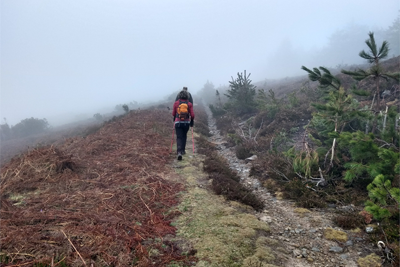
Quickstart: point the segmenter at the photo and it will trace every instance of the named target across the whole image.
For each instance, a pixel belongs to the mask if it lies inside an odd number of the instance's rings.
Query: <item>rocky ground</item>
[[[384,255],[376,244],[370,243],[365,229],[345,230],[339,228],[335,226],[332,219],[337,211],[341,209],[354,209],[357,207],[351,206],[332,206],[326,209],[313,209],[309,210],[296,207],[294,202],[282,199],[276,192],[269,192],[266,188],[262,187],[259,181],[249,176],[250,169],[252,164],[251,159],[243,160],[236,159],[234,148],[227,148],[225,139],[221,136],[210,113],[209,115],[209,127],[212,135],[208,140],[217,145],[220,154],[227,159],[231,168],[237,171],[241,177],[241,182],[247,186],[265,202],[265,209],[261,212],[253,214],[260,220],[268,224],[270,228],[270,238],[279,241],[279,247],[283,247],[286,249],[276,253],[284,264],[281,266],[299,266],[330,266],[334,267],[345,266],[391,266],[390,262],[386,261],[382,263],[382,259],[379,257]]]

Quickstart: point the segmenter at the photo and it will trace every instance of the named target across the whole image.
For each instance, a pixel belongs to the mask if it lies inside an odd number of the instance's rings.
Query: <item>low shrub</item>
[[[306,186],[302,181],[298,179],[294,179],[285,184],[283,188],[284,189],[283,196],[287,198],[296,200],[298,206],[305,208],[322,208],[327,206],[323,198],[320,197],[317,193]]]
[[[216,123],[216,125],[218,129],[221,133],[221,135],[225,135],[228,133],[235,133],[235,132],[232,126],[232,118],[226,115],[222,116],[215,117]]]
[[[346,214],[344,215],[340,215],[336,216],[333,220],[335,224],[344,229],[353,229],[362,227],[364,224],[364,217],[358,214]]]
[[[219,116],[221,116],[225,114],[226,112],[226,110],[222,108],[215,106],[211,104],[210,103],[209,107],[214,117]]]
[[[230,177],[226,175],[218,173],[213,173],[209,175],[212,180],[212,188],[215,193],[219,195],[223,195],[229,200],[237,201],[250,206],[259,211],[263,209],[264,205],[262,201],[248,189],[241,184]]]
[[[240,182],[240,178],[237,173],[230,169],[228,164],[225,159],[220,156],[215,152],[214,152],[210,154],[209,154],[207,158],[205,159],[204,164],[204,170],[208,173],[214,173],[221,174],[225,176],[230,177],[230,179],[236,182]]]
[[[242,159],[242,160],[247,158],[253,155],[252,154],[250,151],[250,147],[243,144],[239,144],[241,145],[237,145],[235,149],[236,156],[238,159]]]
[[[209,126],[201,122],[195,122],[195,132],[202,135],[206,137],[210,137],[211,136],[210,131],[208,127]]]

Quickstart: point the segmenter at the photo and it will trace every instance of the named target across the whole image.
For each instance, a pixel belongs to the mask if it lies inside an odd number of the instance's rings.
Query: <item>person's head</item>
[[[183,90],[178,94],[178,99],[188,99],[189,98],[188,93],[187,91]]]
[[[188,88],[187,87],[183,87],[184,92],[185,91],[188,91]]]

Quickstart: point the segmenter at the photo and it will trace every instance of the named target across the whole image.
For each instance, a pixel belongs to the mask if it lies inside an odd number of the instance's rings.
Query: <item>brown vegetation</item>
[[[1,170],[1,258],[2,266],[15,265],[31,266],[38,263],[44,264],[61,263],[71,266],[89,266],[93,263],[97,266],[165,266],[172,262],[186,262],[194,260],[193,256],[184,256],[174,243],[163,239],[167,235],[174,234],[176,229],[169,223],[177,213],[173,208],[178,202],[178,194],[184,187],[163,177],[168,171],[165,166],[170,160],[169,151],[170,114],[166,112],[154,111],[138,113],[130,112],[125,116],[111,120],[95,132],[84,137],[67,138],[61,145],[36,148],[4,165]]]

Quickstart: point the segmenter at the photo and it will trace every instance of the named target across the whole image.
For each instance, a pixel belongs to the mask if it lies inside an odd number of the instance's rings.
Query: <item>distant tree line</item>
[[[7,122],[0,125],[0,137],[2,141],[15,138],[20,138],[29,136],[42,133],[49,129],[50,125],[46,119],[39,119],[31,117],[23,120],[15,125],[10,127]]]
[[[140,107],[139,103],[135,101],[131,102],[127,104],[119,104],[115,106],[115,111],[120,112],[128,113],[130,109],[131,110],[136,109]]]

